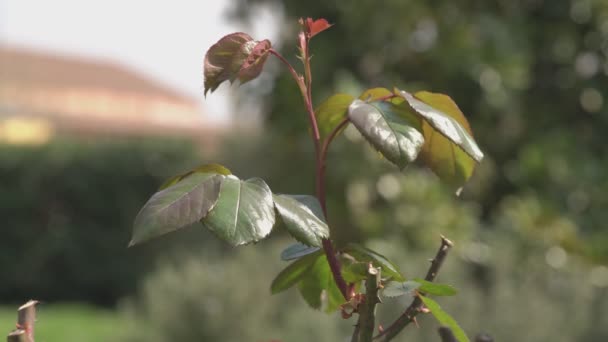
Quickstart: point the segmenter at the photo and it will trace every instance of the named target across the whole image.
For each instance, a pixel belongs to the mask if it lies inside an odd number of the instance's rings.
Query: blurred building
[[[210,147],[219,133],[218,127],[207,121],[194,99],[189,98],[136,72],[111,62],[53,55],[20,49],[0,48],[0,143],[31,144],[40,144],[60,135],[71,135],[83,138],[92,138],[111,135],[175,135],[190,137]]]

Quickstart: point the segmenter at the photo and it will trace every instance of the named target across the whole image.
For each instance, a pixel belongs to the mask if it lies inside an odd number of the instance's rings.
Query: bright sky
[[[277,17],[265,10],[251,29],[237,26],[223,18],[223,13],[230,4],[229,0],[175,0],[171,1],[123,0],[86,1],[82,0],[0,0],[0,43],[32,48],[39,50],[98,58],[107,58],[131,67],[184,93],[200,100],[206,111],[213,119],[228,120],[231,109],[227,101],[230,93],[229,86],[223,86],[205,100],[202,95],[203,86],[202,65],[205,52],[216,41],[224,35],[232,32],[245,30],[257,39],[276,37]]]

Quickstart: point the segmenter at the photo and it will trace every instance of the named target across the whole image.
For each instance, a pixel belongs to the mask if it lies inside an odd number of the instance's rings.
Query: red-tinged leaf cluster
[[[300,23],[303,27],[306,34],[309,39],[313,37],[319,33],[331,27],[333,25],[329,24],[327,20],[322,18],[320,19],[314,20],[311,18],[306,18],[305,20],[301,18]]]
[[[271,48],[271,44],[269,40],[256,41],[248,35],[241,32],[236,32],[228,35],[222,38],[209,49],[205,57],[204,66],[204,75],[205,79],[204,86],[204,95],[209,91],[213,92],[222,83],[227,80],[232,83],[237,79],[243,84],[259,76]]]
[[[264,40],[257,43],[253,48],[249,55],[245,60],[241,67],[238,74],[238,78],[241,83],[242,84],[247,82],[258,77],[262,70],[269,53],[269,51],[271,48],[271,42],[268,40]]]

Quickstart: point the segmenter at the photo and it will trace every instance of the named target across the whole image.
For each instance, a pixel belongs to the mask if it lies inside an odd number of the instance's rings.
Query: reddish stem
[[[304,54],[303,59],[306,77],[305,79],[297,73],[291,64],[279,53],[271,48],[269,52],[277,57],[289,70],[298,85],[304,101],[308,114],[313,134],[313,140],[315,148],[316,164],[315,180],[316,186],[316,194],[318,198],[324,214],[327,220],[327,211],[325,197],[325,187],[324,180],[325,160],[329,144],[333,138],[329,139],[325,143],[321,148],[321,140],[317,122],[312,104],[311,85],[310,66],[307,45],[303,50]],[[329,266],[337,286],[345,299],[349,300],[348,286],[341,274],[341,267],[334,247],[330,239],[323,239],[322,243]],[[331,135],[336,136],[336,132]]]

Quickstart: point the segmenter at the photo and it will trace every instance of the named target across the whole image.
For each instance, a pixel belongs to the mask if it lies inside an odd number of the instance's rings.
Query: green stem
[[[365,299],[359,312],[359,319],[358,323],[360,332],[359,333],[359,338],[358,342],[372,342],[372,339],[375,327],[375,310],[376,306],[380,301],[378,293],[380,282],[380,268],[375,268],[369,263],[368,269],[368,273],[366,281],[366,288]]]

